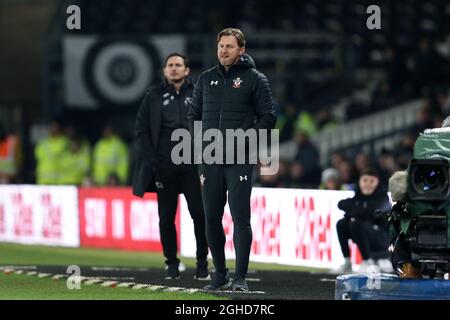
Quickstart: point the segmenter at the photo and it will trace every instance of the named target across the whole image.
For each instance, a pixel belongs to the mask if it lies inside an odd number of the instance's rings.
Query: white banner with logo
[[[78,211],[77,188],[72,186],[44,186],[22,185],[6,185],[0,187],[0,242],[11,242],[27,244],[34,244],[77,247],[79,246],[79,228]]]
[[[257,262],[264,262],[324,268],[338,267],[343,261],[342,255],[336,231],[336,222],[343,217],[343,212],[337,208],[337,204],[340,200],[353,196],[353,191],[335,191],[268,188],[253,188],[251,199],[251,221],[253,237],[250,260]],[[181,196],[181,219],[180,223],[181,235],[181,256],[194,257],[196,250],[193,223],[188,211],[185,199]],[[226,238],[225,251],[227,259],[234,259],[233,230],[233,225],[228,204],[225,207],[223,222]],[[356,246],[352,245],[352,260],[356,262]]]

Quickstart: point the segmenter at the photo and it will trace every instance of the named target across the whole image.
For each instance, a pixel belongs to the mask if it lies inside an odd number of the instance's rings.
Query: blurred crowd
[[[343,119],[336,119],[329,105],[313,110],[294,101],[282,103],[282,108],[279,112],[276,128],[280,130],[280,143],[295,141],[295,157],[288,161],[281,156],[279,172],[272,176],[256,176],[256,186],[273,187],[324,189],[340,190],[353,188],[361,171],[368,167],[375,167],[380,173],[381,183],[385,184],[392,173],[400,169],[406,169],[412,156],[414,143],[420,132],[427,128],[440,127],[443,120],[450,114],[449,79],[442,71],[449,63],[435,49],[434,44],[424,37],[418,42],[416,50],[405,54],[392,47],[387,47],[384,52],[383,77],[379,81],[368,102],[366,104],[350,99]],[[35,183],[56,185],[67,184],[89,186],[104,186],[129,185],[132,162],[129,144],[115,132],[113,126],[108,124],[103,128],[102,137],[93,143],[85,137],[73,126],[63,126],[55,121],[49,125],[47,136],[39,140],[33,148],[34,161],[33,168]],[[421,98],[424,105],[417,111],[415,125],[404,132],[400,142],[390,149],[385,149],[373,154],[353,149],[334,152],[328,160],[320,159],[318,148],[311,140],[311,136],[371,113],[384,111],[401,103],[416,98]],[[24,162],[24,153],[18,136],[7,132],[0,124],[0,183],[24,183],[19,174]]]
[[[313,115],[298,108],[292,104],[285,105],[283,114],[278,117],[276,128],[280,130],[280,143],[295,141],[295,157],[290,161],[285,160],[281,154],[279,171],[276,175],[256,176],[256,186],[268,187],[300,188],[338,190],[353,189],[362,170],[368,167],[375,167],[380,173],[380,182],[385,185],[388,179],[395,171],[406,169],[413,154],[414,144],[420,132],[427,128],[440,127],[443,120],[450,112],[450,98],[447,90],[435,90],[422,100],[424,105],[417,111],[415,125],[404,132],[399,143],[391,149],[383,148],[380,153],[370,154],[361,150],[351,150],[335,151],[326,162],[326,166],[322,168],[318,148],[310,139],[313,134],[335,127],[339,123],[332,118],[329,110],[322,110]],[[34,147],[34,177],[37,184],[93,186],[129,185],[132,160],[129,143],[117,134],[112,125],[106,125],[102,131],[102,137],[93,144],[73,126],[63,126],[54,120],[48,127],[48,135],[38,140]],[[0,183],[23,183],[17,175],[23,163],[23,153],[20,141],[16,135],[6,133],[3,127],[0,127]]]
[[[351,101],[347,106],[344,120],[339,121],[333,117],[331,110],[323,108],[315,112],[309,112],[300,106],[293,103],[286,103],[279,116],[276,127],[280,130],[280,143],[295,141],[296,149],[295,156],[292,161],[280,161],[280,170],[276,175],[258,177],[257,185],[264,187],[274,187],[324,189],[338,190],[345,189],[354,189],[361,171],[369,167],[377,168],[380,173],[380,184],[387,184],[388,179],[395,171],[406,169],[413,154],[414,144],[420,132],[428,128],[441,127],[442,122],[450,113],[450,103],[448,85],[450,80],[441,72],[448,62],[437,53],[427,39],[420,39],[417,50],[406,57],[390,47],[385,50],[386,62],[384,69],[384,75],[378,83],[370,98],[368,103],[364,104]],[[384,111],[401,103],[416,98],[422,98],[423,104],[416,113],[414,126],[403,132],[399,143],[390,149],[383,148],[379,153],[369,153],[354,149],[334,152],[326,162],[324,169],[320,164],[325,162],[320,158],[317,146],[314,145],[310,138],[314,134],[330,129],[343,122],[356,119],[372,113]]]
[[[295,157],[292,161],[280,160],[280,168],[278,174],[258,177],[257,185],[264,187],[300,188],[338,190],[354,189],[361,172],[368,167],[376,168],[380,175],[380,183],[386,185],[390,176],[396,171],[406,169],[413,154],[414,143],[421,132],[428,128],[441,127],[442,122],[449,113],[450,101],[448,91],[444,90],[437,90],[422,100],[423,104],[416,114],[416,120],[414,126],[405,131],[397,145],[390,149],[384,148],[378,153],[369,153],[355,149],[334,152],[326,162],[326,167],[321,167],[321,161],[317,147],[310,139],[312,134],[336,126],[337,122],[331,119],[328,112],[320,111],[318,115],[312,116],[303,112],[296,112],[295,108],[287,105],[285,114],[278,119],[277,126],[280,130],[280,143],[294,139],[296,147]]]
[[[33,151],[34,159],[34,180],[35,184],[50,185],[104,186],[116,186],[129,184],[130,158],[128,145],[115,131],[112,125],[108,124],[104,126],[101,138],[92,145],[74,126],[70,125],[63,127],[59,121],[53,121],[48,126],[48,133],[37,141]],[[22,149],[18,135],[5,133],[4,127],[0,127],[0,183],[4,184],[13,183],[23,183],[21,175],[21,167],[23,163]]]

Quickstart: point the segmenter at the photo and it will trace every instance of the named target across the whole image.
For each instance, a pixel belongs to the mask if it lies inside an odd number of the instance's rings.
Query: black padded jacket
[[[188,116],[191,133],[193,133],[193,125],[194,121],[202,121],[202,127],[203,131],[211,128],[220,130],[224,136],[226,129],[243,129],[244,131],[250,128],[259,129],[274,129],[276,118],[274,104],[272,94],[267,77],[256,69],[254,61],[248,54],[245,54],[226,72],[222,65],[217,65],[201,74],[195,85],[191,107]]]

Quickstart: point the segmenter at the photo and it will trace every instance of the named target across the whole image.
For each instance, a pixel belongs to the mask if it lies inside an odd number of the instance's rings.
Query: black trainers
[[[194,279],[204,281],[209,280],[211,279],[208,268],[208,262],[206,261],[200,261],[202,262],[197,262],[197,266],[195,276],[194,274]]]
[[[249,288],[246,280],[244,279],[246,278],[234,278],[231,287],[233,291],[240,292],[248,292],[249,290]]]
[[[213,291],[217,291],[222,289],[226,289],[230,288],[231,284],[231,280],[228,274],[216,273],[215,272],[212,276],[212,281],[208,285],[204,287],[204,290]]]
[[[174,279],[179,279],[180,277],[179,268],[179,264],[177,263],[173,263],[175,264],[169,264],[166,269],[165,279],[169,280]]]

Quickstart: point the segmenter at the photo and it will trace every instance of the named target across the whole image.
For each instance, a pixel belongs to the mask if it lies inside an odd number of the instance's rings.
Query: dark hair
[[[166,67],[168,60],[172,57],[179,57],[183,59],[185,67],[189,67],[189,61],[188,59],[185,55],[176,52],[169,54],[165,59],[164,63],[164,67]]]
[[[379,178],[379,174],[377,170],[375,168],[371,167],[367,167],[367,168],[362,169],[360,173],[360,177],[364,175],[372,176],[375,177]]]
[[[245,39],[244,33],[239,29],[235,28],[227,28],[221,31],[220,31],[217,37],[217,42],[220,42],[220,40],[222,36],[234,36],[237,40],[239,47],[245,47],[246,40]]]

